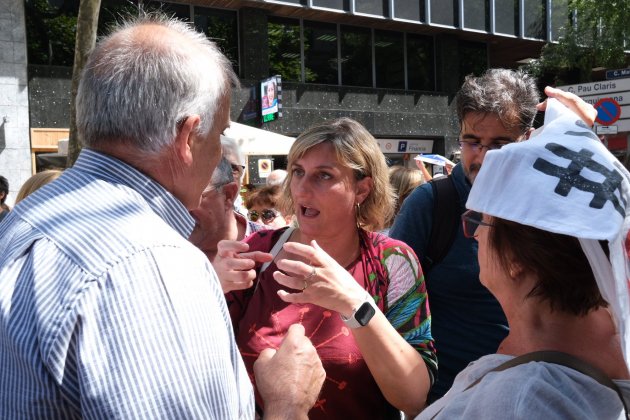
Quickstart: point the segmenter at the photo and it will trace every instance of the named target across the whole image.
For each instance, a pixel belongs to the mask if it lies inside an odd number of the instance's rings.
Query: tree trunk
[[[99,13],[101,0],[80,0],[77,24],[74,62],[71,89],[71,101],[70,124],[68,154],[66,166],[71,167],[74,163],[80,151],[81,147],[78,140],[78,136],[76,126],[76,98],[80,77],[84,66],[89,54],[95,45],[96,39]]]

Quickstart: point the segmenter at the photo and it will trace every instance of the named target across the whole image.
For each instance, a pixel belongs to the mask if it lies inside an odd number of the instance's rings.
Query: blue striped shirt
[[[74,167],[68,170],[56,181],[39,190],[18,205],[0,225],[0,418],[120,418],[219,419],[252,418],[254,414],[252,387],[235,343],[228,313],[219,282],[205,255],[186,240],[195,224],[186,208],[159,184],[121,161],[90,150],[83,150]]]

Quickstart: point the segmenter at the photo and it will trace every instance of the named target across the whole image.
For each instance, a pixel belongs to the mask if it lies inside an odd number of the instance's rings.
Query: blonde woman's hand
[[[357,306],[365,300],[366,292],[347,271],[323,250],[319,247],[314,239],[309,246],[295,242],[284,243],[284,251],[298,256],[311,263],[283,258],[276,263],[280,271],[273,272],[274,279],[282,285],[298,291],[291,293],[281,289],[278,293],[281,299],[290,303],[311,303],[337,312],[345,317],[349,317]]]
[[[258,251],[249,252],[249,245],[243,242],[228,240],[222,240],[217,245],[218,249],[217,254],[212,264],[220,280],[223,292],[227,293],[231,291],[246,289],[253,286],[253,281],[256,277],[255,267],[257,262],[262,263],[270,261],[274,258],[271,254]]]

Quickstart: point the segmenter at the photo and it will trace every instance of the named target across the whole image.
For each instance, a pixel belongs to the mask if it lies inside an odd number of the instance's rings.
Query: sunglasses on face
[[[264,223],[268,223],[274,220],[279,214],[278,212],[272,209],[264,209],[259,213],[255,210],[249,211],[249,219],[254,222],[258,221],[259,217]]]
[[[463,233],[466,238],[476,238],[476,231],[479,226],[486,226],[491,227],[493,225],[483,221],[483,213],[477,212],[472,210],[468,210],[462,214]]]

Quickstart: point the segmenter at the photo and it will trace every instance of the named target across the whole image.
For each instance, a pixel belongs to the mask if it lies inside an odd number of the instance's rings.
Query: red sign
[[[594,106],[598,113],[596,120],[599,124],[608,126],[614,124],[620,118],[621,114],[621,108],[617,102],[612,98],[601,98]]]

